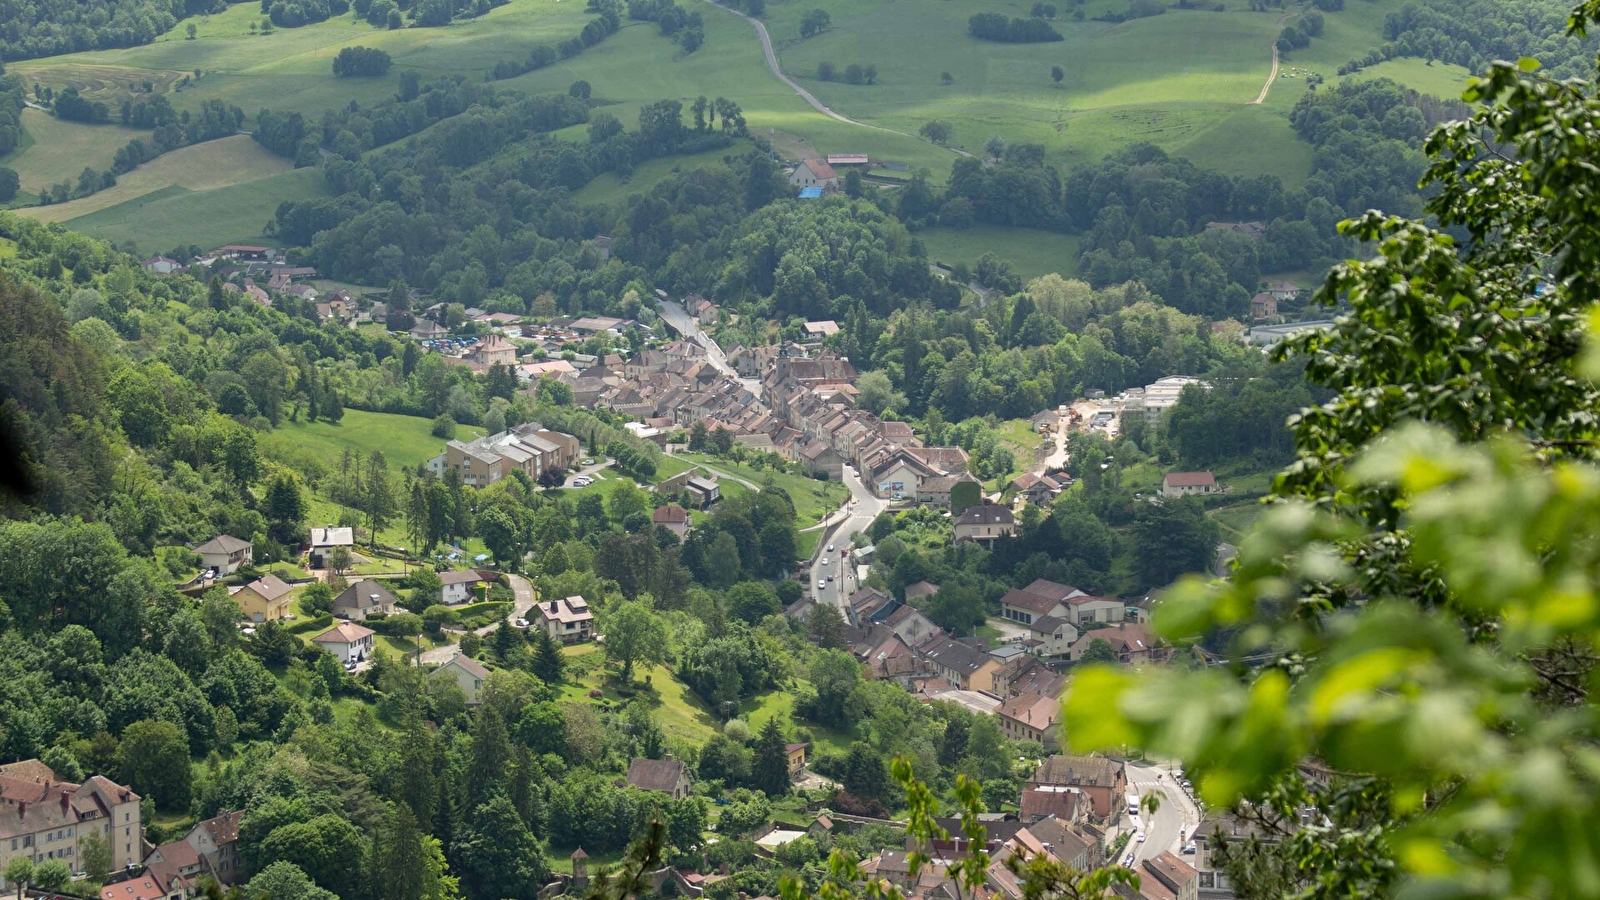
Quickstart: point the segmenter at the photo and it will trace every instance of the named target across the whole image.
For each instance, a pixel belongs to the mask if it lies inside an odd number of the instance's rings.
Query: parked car
[[[1182,854],[1195,854],[1197,851],[1197,847],[1196,843],[1191,841],[1183,845],[1182,850]]]
[[[531,625],[528,620],[524,618],[518,618],[513,621],[516,628],[527,628]]]
[[[596,461],[592,458],[586,458],[581,461],[581,465],[585,466],[589,466],[594,465]]]

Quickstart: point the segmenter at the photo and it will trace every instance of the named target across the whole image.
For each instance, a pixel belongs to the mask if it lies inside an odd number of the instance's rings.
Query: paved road
[[[848,597],[856,588],[853,567],[841,559],[850,550],[852,534],[866,531],[873,521],[888,505],[886,501],[875,496],[861,480],[853,468],[846,465],[843,469],[843,481],[850,491],[851,497],[845,508],[850,515],[824,536],[810,567],[810,589],[818,600],[842,609]],[[836,551],[829,555],[825,548],[831,543]],[[836,576],[832,582],[825,581],[828,574]],[[821,590],[815,586],[821,580],[825,585]]]
[[[1174,775],[1164,766],[1143,766],[1130,763],[1126,769],[1130,790],[1136,791],[1141,797],[1154,793],[1161,802],[1154,815],[1141,812],[1141,829],[1147,836],[1145,843],[1130,842],[1129,849],[1134,855],[1134,864],[1168,851],[1181,856],[1181,848],[1184,841],[1179,835],[1191,836],[1200,819],[1198,811],[1190,797],[1179,785]]]
[[[535,592],[530,582],[522,576],[508,574],[507,578],[515,596],[513,610],[509,619],[525,618],[535,603]],[[440,665],[447,662],[459,652],[459,641],[424,652],[421,656],[421,664],[426,665]],[[498,626],[498,622],[475,630],[479,636],[487,636]]]
[[[742,383],[756,396],[761,396],[760,380],[740,378],[737,372],[727,361],[724,353],[716,341],[702,330],[695,319],[687,313],[681,305],[674,301],[658,301],[658,310],[664,322],[686,338],[700,345],[707,353],[709,360],[714,367],[729,377]]]
[[[760,20],[711,0],[705,0],[710,4],[742,18],[754,25],[761,43],[767,65],[771,73],[789,87],[817,111],[839,122],[907,137],[917,140],[927,141],[920,136],[858,121],[833,111],[800,85],[783,73],[774,50],[770,36],[764,24]],[[964,156],[972,156],[969,152],[960,149],[945,147],[952,152]]]

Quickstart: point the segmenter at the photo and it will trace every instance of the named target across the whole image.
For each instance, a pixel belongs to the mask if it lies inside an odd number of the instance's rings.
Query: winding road
[[[512,611],[508,618],[512,620],[526,617],[535,602],[535,592],[530,582],[523,576],[507,573],[506,577],[515,597]],[[425,651],[421,654],[420,663],[424,665],[440,665],[447,662],[459,652],[459,641],[451,644]],[[480,637],[486,637],[499,626],[499,622],[475,630]]]
[[[927,142],[920,136],[855,120],[836,112],[821,102],[812,94],[784,73],[780,66],[768,31],[761,21],[739,10],[733,9],[712,0],[704,0],[709,4],[746,20],[754,26],[760,40],[767,65],[772,74],[789,87],[817,111],[841,123],[885,132]],[[964,156],[972,156],[969,152],[956,148],[944,147],[952,152]]]

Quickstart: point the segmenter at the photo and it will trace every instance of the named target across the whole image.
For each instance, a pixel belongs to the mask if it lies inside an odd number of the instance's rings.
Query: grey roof
[[[397,599],[388,589],[378,582],[370,580],[361,580],[352,584],[332,602],[335,609],[344,608],[363,610],[398,603]]]
[[[203,554],[214,553],[230,554],[239,550],[247,549],[252,546],[251,542],[224,534],[216,537],[196,547],[195,552]]]
[[[684,762],[673,759],[655,759],[635,758],[630,764],[627,780],[630,785],[645,790],[672,792],[677,786],[680,779],[686,776],[686,768]]]

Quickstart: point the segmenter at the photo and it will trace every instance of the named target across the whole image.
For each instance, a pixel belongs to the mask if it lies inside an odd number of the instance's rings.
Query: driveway
[[[566,473],[562,488],[574,488],[574,480],[581,476],[588,476],[593,478],[597,472],[613,465],[614,461],[609,458],[601,457],[591,466],[581,466]]]
[[[514,601],[510,619],[525,618],[535,603],[535,592],[530,582],[524,576],[508,574],[507,579],[514,594]],[[459,652],[459,640],[450,644],[422,652],[420,661],[424,665],[441,665],[447,662]],[[499,622],[475,630],[480,637],[486,637],[497,627]]]
[[[843,609],[848,597],[857,587],[854,569],[845,559],[851,547],[851,536],[858,532],[865,532],[877,516],[888,506],[888,502],[875,496],[861,480],[853,468],[846,465],[843,469],[843,481],[850,491],[851,497],[845,508],[848,516],[825,534],[811,563],[809,589],[818,600]],[[830,543],[836,548],[833,554],[826,553],[826,548]],[[825,579],[828,574],[834,575],[834,580],[830,582]],[[820,580],[825,586],[819,590],[816,586]]]

